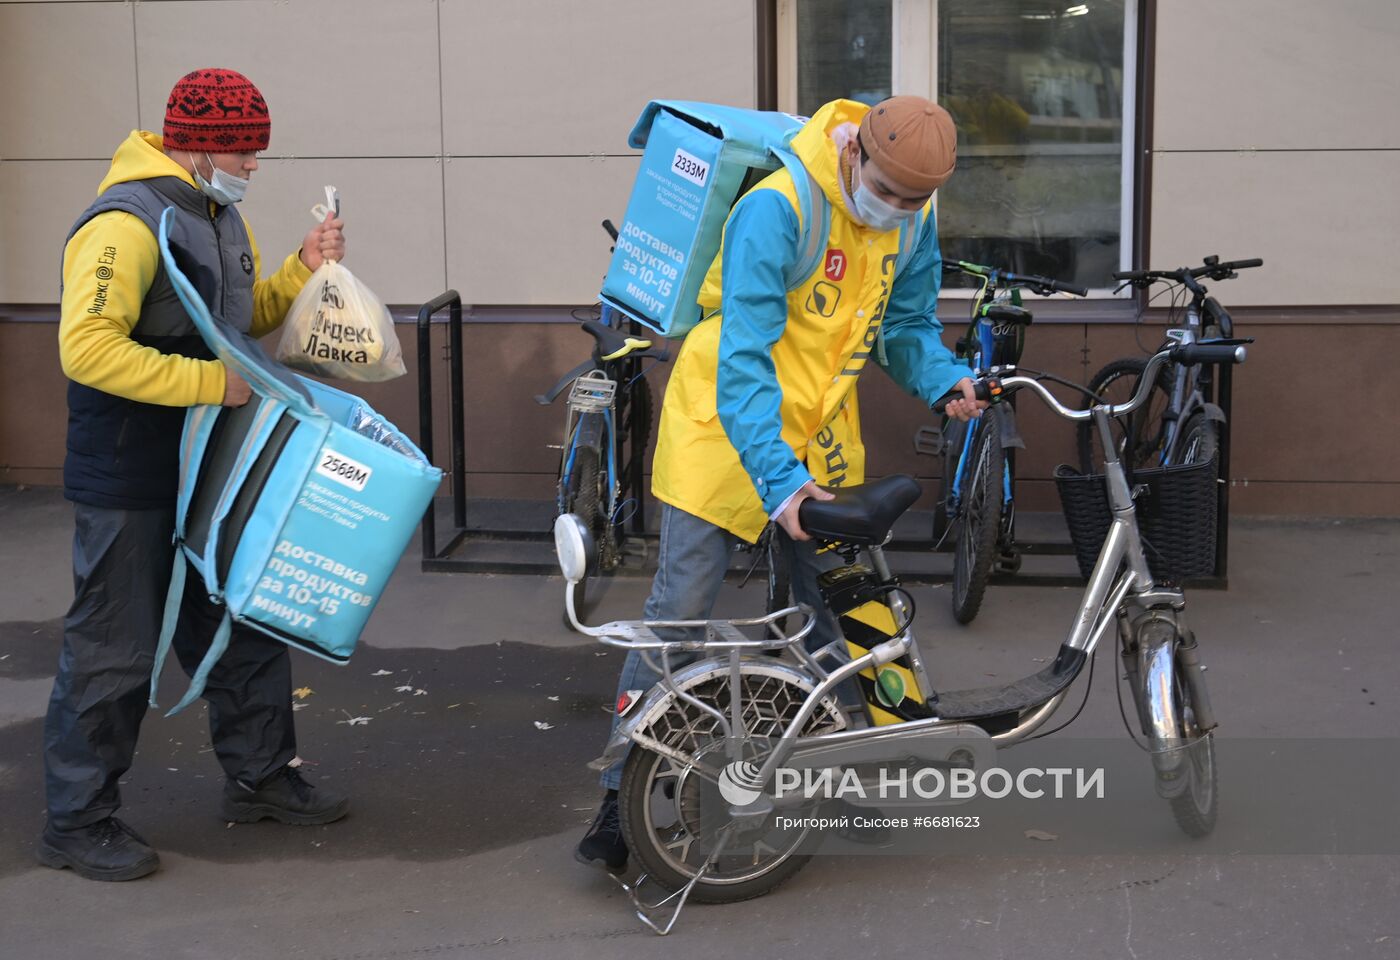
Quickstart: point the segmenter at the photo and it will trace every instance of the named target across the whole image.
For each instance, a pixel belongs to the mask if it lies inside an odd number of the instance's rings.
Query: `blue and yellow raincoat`
[[[900,231],[879,232],[864,226],[849,215],[838,180],[837,147],[830,134],[843,123],[859,124],[868,106],[840,99],[822,107],[796,135],[790,145],[832,205],[830,234],[822,262],[806,281],[789,291],[785,271],[798,260],[802,228],[792,176],[783,168],[765,178],[736,203],[726,223],[721,248],[701,290],[699,302],[709,315],[685,337],[663,402],[652,489],[658,499],[754,542],[772,513],[809,479],[830,487],[858,484],[864,480],[864,450],[861,444],[855,382],[866,363],[874,357],[900,386],[930,405],[970,372],[943,344],[935,307],[941,283],[941,258],[931,206],[908,264],[894,277]]]

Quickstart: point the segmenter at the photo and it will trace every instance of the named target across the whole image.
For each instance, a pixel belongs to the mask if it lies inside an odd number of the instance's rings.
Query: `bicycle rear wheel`
[[[996,553],[1002,517],[1005,452],[1001,444],[1000,413],[993,407],[982,413],[973,444],[969,466],[964,475],[960,507],[957,520],[952,598],[953,613],[958,623],[969,624],[979,612]]]

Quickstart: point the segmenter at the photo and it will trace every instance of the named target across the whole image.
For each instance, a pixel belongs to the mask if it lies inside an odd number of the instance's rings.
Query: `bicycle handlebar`
[[[1119,416],[1133,412],[1145,403],[1157,379],[1157,373],[1163,364],[1169,362],[1190,365],[1201,363],[1243,363],[1247,357],[1245,347],[1237,344],[1195,344],[1175,344],[1152,356],[1142,373],[1134,396],[1124,403],[1109,405],[1105,408],[1110,416]],[[1040,380],[1022,376],[999,378],[989,376],[975,379],[974,388],[979,399],[1003,397],[1022,389],[1029,389],[1040,397],[1053,412],[1066,419],[1077,421],[1089,421],[1092,417],[1092,409],[1080,410],[1069,408],[1059,401]],[[957,399],[957,395],[949,394],[935,403],[934,409],[940,412],[949,400]]]
[[[944,273],[960,273],[985,278],[991,283],[1028,287],[1034,292],[1044,295],[1048,295],[1057,291],[1083,297],[1088,295],[1088,288],[1041,276],[1020,274],[988,266],[962,261],[944,261],[943,266]]]
[[[1234,277],[1237,270],[1263,266],[1263,260],[1258,258],[1221,262],[1214,256],[1205,258],[1203,267],[1183,267],[1172,271],[1147,270],[1115,271],[1112,275],[1113,279],[1139,286],[1145,286],[1153,282],[1163,280],[1173,281],[1189,285],[1196,278],[1207,276],[1214,280],[1222,280]]]

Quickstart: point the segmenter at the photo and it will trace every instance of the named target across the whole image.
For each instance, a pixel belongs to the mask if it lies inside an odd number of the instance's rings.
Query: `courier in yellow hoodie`
[[[653,492],[662,505],[658,571],[643,615],[650,620],[695,620],[710,616],[736,540],[754,542],[770,519],[778,525],[796,600],[824,609],[815,576],[829,562],[817,556],[796,518],[803,499],[831,497],[823,488],[862,483],[865,467],[854,384],[872,359],[908,392],[930,405],[951,391],[962,393],[946,410],[964,420],[986,405],[974,399],[969,369],[943,346],[935,313],[942,264],[932,212],[932,193],[953,174],[957,137],[952,119],[939,105],[920,97],[896,96],[871,107],[845,99],[823,105],[791,140],[791,148],[832,207],[823,261],[806,281],[789,290],[786,274],[799,260],[803,226],[793,177],[785,167],[767,177],[737,201],[725,224],[722,246],[698,297],[708,316],[686,335],[663,400],[654,465]],[[604,802],[577,855],[617,870],[627,860],[615,803],[623,766],[619,760],[603,772]],[[660,678],[633,652],[624,663],[618,694],[637,697]],[[837,627],[827,614],[808,639],[814,650],[837,638]],[[902,243],[912,230],[912,252],[896,274]],[[685,639],[680,631],[657,631],[669,639]]]
[[[343,257],[342,223],[330,216],[265,280],[251,231],[235,209],[270,139],[267,102],[246,76],[214,67],[192,72],[177,82],[168,101],[163,136],[136,130],[118,148],[96,199],[76,220],[65,246],[59,336],[61,363],[70,380],[65,495],[75,503],[74,600],[65,621],[64,646],[45,724],[46,824],[39,848],[40,862],[98,880],[130,880],[156,870],[158,854],[114,814],[120,804],[118,782],[132,763],[172,565],[179,440],[186,407],[200,403],[239,407],[250,399],[249,385],[213,357],[179,302],[159,256],[156,234],[162,210],[173,206],[177,245],[190,259],[187,271],[212,312],[254,337],[278,327],[298,292],[324,259]],[[295,755],[289,657],[283,644],[238,626],[206,689],[214,750],[227,776],[222,814],[226,820],[273,818],[296,823],[325,823],[345,815],[347,799],[307,783],[287,764]],[[181,608],[174,646],[187,671],[196,666],[222,616],[192,580]]]

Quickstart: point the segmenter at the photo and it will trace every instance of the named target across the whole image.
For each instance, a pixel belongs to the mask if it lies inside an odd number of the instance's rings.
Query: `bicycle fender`
[[[1214,403],[1206,402],[1202,404],[1204,415],[1207,419],[1219,423],[1226,423],[1226,417],[1221,407]]]
[[[998,406],[998,418],[1000,430],[1000,444],[1005,449],[1016,448],[1025,449],[1025,444],[1018,430],[1014,408],[1008,404]]]
[[[590,358],[563,375],[547,393],[534,396],[537,404],[544,405],[550,405],[573,381],[593,367],[594,363]]]
[[[651,727],[679,701],[679,695],[658,682],[648,693],[642,703],[613,731],[603,754],[589,763],[589,768],[600,771],[607,769],[624,758],[629,748],[639,735],[646,736]],[[699,661],[674,674],[673,679],[676,688],[687,691],[696,686],[714,679],[727,681],[729,676],[728,659],[708,658]],[[812,678],[794,667],[773,658],[744,660],[743,667],[745,673],[769,676],[790,682],[806,693],[816,688]],[[830,705],[832,713],[840,717],[832,694]]]
[[[580,415],[576,432],[576,444],[583,447],[594,446],[601,448],[606,424],[605,419],[601,414],[594,412]]]

